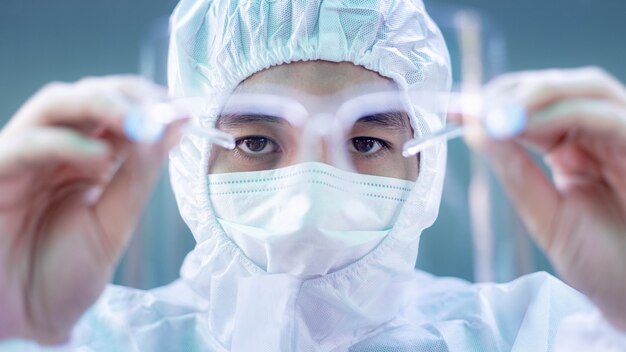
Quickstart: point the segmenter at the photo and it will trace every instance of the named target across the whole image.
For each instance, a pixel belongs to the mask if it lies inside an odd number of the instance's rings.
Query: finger
[[[170,148],[174,146],[180,140],[180,131],[183,121],[169,126],[163,139],[158,144],[134,144],[127,158],[99,198],[95,208],[96,213],[108,242],[111,253],[111,259],[116,260],[130,238],[159,173],[163,162]]]
[[[57,127],[31,129],[28,134],[11,138],[4,138],[0,146],[0,168],[3,176],[24,172],[25,168],[37,166],[63,163],[76,164],[86,168],[107,161],[111,154],[111,148],[103,141],[87,137],[69,129]]]
[[[622,140],[625,132],[626,91],[620,83],[600,69],[594,68],[584,68],[571,70],[551,70],[515,73],[502,76],[489,83],[485,88],[486,100],[492,102],[502,101],[518,106],[526,112],[527,120],[523,137],[544,151],[555,145],[571,129],[583,128],[601,134],[609,133]],[[499,114],[498,119],[510,118],[510,123],[515,125],[514,116]],[[505,121],[497,121],[497,125],[506,125]],[[464,121],[472,118],[465,116]]]
[[[111,76],[95,77],[91,77],[83,78],[75,84],[87,90],[90,86],[96,88],[101,86],[108,87],[112,89],[118,90],[124,95],[132,100],[139,101],[143,101],[147,99],[152,99],[161,100],[167,98],[167,92],[165,88],[156,84],[149,80],[143,77],[134,75],[109,75]]]
[[[558,141],[556,137],[572,131],[602,139],[603,141],[623,145],[626,150],[626,108],[609,101],[594,99],[569,99],[551,105],[531,115],[524,137],[543,150],[549,150]]]
[[[525,72],[503,76],[489,83],[485,88],[485,92],[495,100],[500,96],[512,96],[531,113],[564,99],[579,98],[599,98],[608,100],[626,107],[626,90],[622,85],[603,70],[591,67],[587,68],[564,70],[552,70]]]
[[[87,124],[105,126],[122,135],[122,118],[133,105],[163,97],[166,91],[143,79],[130,76],[118,77],[92,78],[82,80],[74,84],[57,83],[48,85],[33,97],[18,113],[18,122],[43,125],[64,125],[79,126]]]
[[[500,181],[509,198],[518,211],[522,219],[541,247],[548,251],[552,245],[551,228],[560,200],[560,196],[552,182],[537,163],[532,158],[523,147],[513,140],[499,141],[493,141],[486,137],[481,127],[474,124],[467,127],[466,139],[469,145],[481,151],[488,159],[497,177]]]
[[[484,88],[487,93],[493,93],[506,92],[511,90],[519,86],[519,84],[529,77],[533,76],[536,71],[521,71],[519,72],[514,72],[505,74],[498,76],[487,83]]]

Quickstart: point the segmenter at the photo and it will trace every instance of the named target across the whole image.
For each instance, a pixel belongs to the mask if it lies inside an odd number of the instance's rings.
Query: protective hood
[[[209,143],[192,135],[186,135],[170,155],[170,174],[181,214],[197,241],[196,248],[187,256],[180,275],[199,295],[207,299],[210,325],[223,344],[234,350],[299,350],[302,346],[317,345],[332,332],[334,339],[349,339],[357,329],[367,329],[390,321],[404,301],[396,286],[412,278],[421,231],[433,223],[437,215],[445,169],[445,145],[433,147],[421,154],[419,176],[390,233],[368,254],[351,264],[319,278],[303,280],[279,273],[269,274],[253,263],[225,233],[215,216],[209,197],[207,178],[211,149]],[[169,61],[169,82],[173,96],[213,96],[199,123],[211,126],[224,99],[247,77],[268,67],[296,61],[321,60],[335,62],[351,62],[390,78],[402,89],[440,91],[449,89],[451,78],[448,53],[440,31],[428,16],[421,1],[360,1],[355,0],[319,1],[232,1],[182,0],[171,19],[172,33]],[[413,113],[411,122],[416,135],[425,134],[432,128]],[[273,323],[259,325],[259,320]]]

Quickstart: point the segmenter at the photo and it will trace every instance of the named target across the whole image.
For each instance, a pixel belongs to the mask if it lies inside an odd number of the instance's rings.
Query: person
[[[0,349],[17,349],[27,346],[35,350],[65,343],[68,349],[108,350],[355,351],[401,350],[466,351],[535,351],[593,347],[624,346],[626,283],[622,279],[626,263],[626,90],[618,81],[597,68],[513,73],[492,81],[484,91],[491,97],[506,96],[524,106],[529,116],[523,134],[506,140],[488,139],[478,118],[466,116],[468,143],[487,156],[529,229],[568,285],[545,273],[535,273],[506,284],[471,284],[458,279],[438,278],[414,270],[421,231],[435,221],[442,185],[446,148],[432,148],[420,153],[417,175],[406,176],[412,188],[399,213],[365,253],[348,248],[327,257],[306,250],[303,257],[272,250],[289,238],[262,243],[268,251],[245,250],[246,245],[260,243],[248,235],[250,226],[230,226],[221,219],[212,191],[220,177],[236,181],[261,179],[252,172],[212,169],[211,164],[229,168],[227,151],[212,148],[202,139],[181,132],[182,121],[169,127],[162,141],[152,145],[130,142],[122,132],[123,117],[133,106],[164,97],[164,91],[136,77],[88,78],[73,84],[53,84],[42,89],[22,107],[0,133],[0,222],[5,240],[0,249],[0,339],[6,340]],[[393,0],[385,2],[181,0],[172,17],[173,37],[170,52],[170,91],[177,96],[202,95],[214,98],[214,113],[234,90],[262,89],[269,83],[323,97],[364,82],[396,85],[401,89],[449,89],[450,65],[441,34],[418,0]],[[180,280],[151,292],[106,285],[133,229],[161,163],[170,148],[170,171],[181,214],[199,242],[183,263]],[[256,171],[256,175],[293,168],[312,175],[321,169],[337,176],[331,165],[306,168],[307,163],[292,165],[288,158],[275,169]],[[264,151],[268,142],[243,137],[233,153]],[[544,154],[554,176],[551,181],[527,152],[530,147]],[[395,184],[403,176],[352,174]],[[409,121],[415,135],[420,133],[420,116],[412,114]],[[202,117],[206,124],[217,122],[215,114]],[[244,207],[232,202],[235,214]],[[316,263],[331,261],[321,268]]]

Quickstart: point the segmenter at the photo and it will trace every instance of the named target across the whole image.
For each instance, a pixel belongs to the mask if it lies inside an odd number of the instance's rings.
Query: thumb
[[[510,139],[504,140],[493,140],[486,137],[482,128],[471,124],[467,129],[466,140],[470,146],[478,150],[486,156],[509,198],[516,208],[527,227],[538,243],[545,251],[549,252],[553,242],[552,224],[558,210],[560,195],[552,182],[540,166],[529,154],[526,149],[515,140]]]
[[[178,121],[168,127],[162,140],[154,144],[133,144],[125,160],[103,191],[95,205],[95,213],[100,222],[103,234],[107,238],[107,242],[110,246],[110,258],[116,260],[127,244],[131,236],[156,181],[169,150],[180,141],[181,128],[185,121]]]

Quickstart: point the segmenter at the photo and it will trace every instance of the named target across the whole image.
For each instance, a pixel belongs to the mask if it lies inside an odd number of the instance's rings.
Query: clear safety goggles
[[[131,139],[148,141],[158,139],[167,124],[191,113],[195,117],[186,126],[186,132],[200,137],[215,145],[211,153],[209,173],[245,172],[276,169],[298,163],[315,161],[324,163],[346,171],[411,180],[415,180],[418,173],[418,152],[414,145],[435,131],[442,131],[450,94],[442,92],[407,92],[395,90],[370,88],[324,96],[313,96],[297,92],[287,92],[274,88],[236,93],[226,99],[216,116],[201,116],[211,98],[197,97],[175,99],[146,106],[127,116],[125,128]],[[213,124],[197,123],[210,118]]]
[[[126,118],[125,130],[132,139],[149,141],[159,138],[165,126],[179,118],[189,115],[196,116],[186,126],[186,132],[200,137],[215,145],[210,158],[209,173],[222,173],[270,170],[305,162],[317,161],[351,172],[410,180],[415,180],[419,170],[419,153],[443,141],[463,135],[463,126],[459,118],[462,113],[481,116],[489,134],[497,138],[503,138],[521,132],[525,122],[525,112],[516,106],[502,101],[488,103],[481,95],[430,91],[403,91],[387,89],[367,88],[325,96],[313,96],[293,91],[287,92],[274,87],[235,93],[228,97],[217,115],[204,115],[211,101],[208,97],[179,98],[146,106]],[[204,119],[213,123],[197,123]],[[450,115],[454,121],[445,122]]]
[[[403,156],[403,147],[418,134],[424,134],[414,128],[425,130],[429,119],[432,124],[442,120],[433,104],[417,104],[396,91],[379,91],[348,96],[344,94],[322,97],[314,97],[301,94],[279,94],[275,91],[271,93],[252,92],[238,93],[230,96],[216,120],[215,129],[233,137],[235,147],[231,149],[219,147],[213,151],[208,172],[215,173],[254,171],[275,169],[303,162],[322,162],[340,169],[358,173],[415,180],[418,173],[418,158],[414,156],[408,158]],[[410,122],[412,120],[425,122],[421,125]]]

